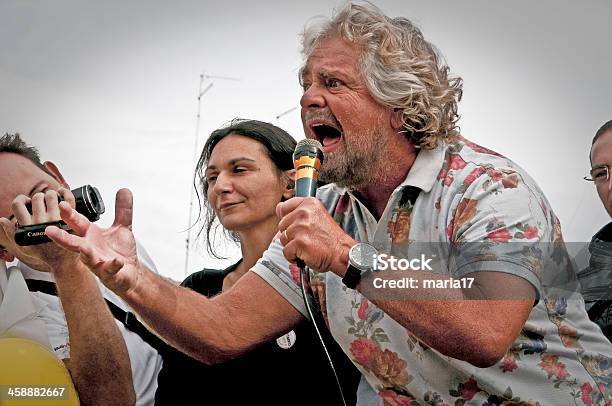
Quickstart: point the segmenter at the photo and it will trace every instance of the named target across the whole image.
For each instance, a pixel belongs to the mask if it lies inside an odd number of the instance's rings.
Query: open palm
[[[135,239],[132,230],[133,199],[131,191],[127,189],[122,189],[117,192],[116,198],[114,223],[107,229],[103,229],[92,223],[85,217],[73,209],[67,204],[60,203],[60,214],[63,220],[72,228],[73,235],[56,227],[48,227],[45,232],[47,236],[60,246],[69,250],[80,253],[80,260],[110,289],[118,293],[128,291],[136,286],[140,269],[136,249]]]

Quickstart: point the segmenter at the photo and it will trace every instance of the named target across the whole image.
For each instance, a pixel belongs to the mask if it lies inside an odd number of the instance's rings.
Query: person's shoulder
[[[202,294],[206,296],[212,296],[221,292],[225,276],[233,270],[238,264],[234,264],[229,267],[224,269],[205,268],[200,271],[190,274],[180,285]]]
[[[610,222],[600,229],[593,237],[593,241],[612,242],[612,222]]]
[[[465,171],[471,171],[475,168],[479,168],[488,169],[492,168],[507,169],[521,169],[511,159],[495,151],[471,141],[461,135],[445,145],[445,160],[444,167],[458,172]]]
[[[506,189],[514,189],[520,191],[527,191],[531,194],[536,194],[543,197],[543,193],[537,184],[528,173],[511,159],[497,152],[482,146],[461,136],[446,145],[444,163],[438,179],[443,185],[454,191],[461,193],[471,190],[476,192],[480,189],[494,193],[498,193]]]
[[[493,150],[478,144],[462,136],[459,136],[447,144],[447,151],[459,153],[460,152],[477,154],[494,158],[508,159],[505,156]]]

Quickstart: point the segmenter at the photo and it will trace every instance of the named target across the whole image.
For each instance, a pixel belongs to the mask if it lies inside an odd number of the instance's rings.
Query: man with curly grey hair
[[[413,153],[415,148],[435,148],[439,140],[449,140],[458,135],[456,124],[457,118],[457,103],[461,96],[462,82],[460,78],[450,78],[448,67],[441,64],[439,58],[432,45],[425,41],[420,31],[408,19],[402,18],[389,19],[381,13],[377,14],[367,12],[368,6],[353,5],[339,12],[334,20],[319,21],[306,27],[303,34],[302,52],[308,61],[320,59],[321,51],[339,51],[332,57],[343,58],[336,64],[351,68],[342,73],[351,77],[346,80],[340,80],[325,67],[315,74],[332,93],[344,97],[343,86],[368,96],[377,105],[393,111],[392,119],[396,132],[404,135],[411,144],[409,148]],[[344,142],[350,145],[341,151],[325,148],[326,160],[322,175],[324,180],[357,189],[373,180],[377,172],[388,172],[385,156],[393,141],[380,132],[391,123],[380,122],[375,126],[377,133],[353,138],[345,137]],[[342,127],[327,105],[322,108],[306,110],[303,117],[305,125],[317,118],[321,123],[315,127],[316,132],[328,131],[327,138],[321,134],[316,137],[330,144],[341,137]],[[300,71],[300,81],[305,91],[312,85],[312,67],[307,62]],[[350,52],[359,54],[358,61],[352,61],[354,55],[343,55],[343,49],[333,49],[334,45],[350,44]],[[359,113],[353,110],[347,113],[355,116]],[[377,120],[384,120],[384,116],[378,115]],[[354,148],[351,144],[358,144],[360,148]]]
[[[303,39],[305,63],[300,72],[302,119],[306,136],[321,142],[325,156],[320,175],[331,184],[319,188],[316,198],[294,198],[278,204],[279,234],[256,265],[229,291],[209,300],[163,282],[140,264],[128,248],[133,242],[131,231],[131,193],[125,189],[118,193],[118,206],[130,214],[116,220],[114,229],[102,232],[62,204],[62,218],[74,228],[76,236],[49,227],[47,234],[62,246],[79,252],[92,271],[134,308],[146,322],[174,346],[209,364],[234,357],[294,327],[308,313],[300,293],[296,258],[300,258],[312,270],[310,280],[318,304],[333,335],[363,374],[358,397],[359,404],[405,405],[602,404],[611,399],[611,346],[586,316],[582,300],[573,291],[553,290],[544,270],[552,266],[555,278],[565,277],[568,262],[558,220],[535,182],[511,160],[460,137],[457,127],[457,103],[461,95],[461,79],[451,77],[431,44],[407,18],[388,18],[374,5],[347,3],[330,19],[306,28]],[[299,393],[286,403],[299,404]]]

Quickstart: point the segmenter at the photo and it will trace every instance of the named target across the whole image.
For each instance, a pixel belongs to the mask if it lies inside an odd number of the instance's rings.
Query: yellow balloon
[[[49,349],[34,341],[17,338],[0,338],[0,406],[28,406],[32,405],[51,406],[79,406],[79,400],[68,370],[62,361],[57,358]]]

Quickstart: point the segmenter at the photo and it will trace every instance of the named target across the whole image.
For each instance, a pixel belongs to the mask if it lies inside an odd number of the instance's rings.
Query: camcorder
[[[89,185],[85,185],[71,191],[75,198],[75,210],[86,217],[90,221],[95,223],[105,211],[105,207],[99,191],[96,187]],[[15,242],[21,246],[30,246],[50,242],[50,239],[43,233],[47,226],[55,226],[70,232],[69,226],[61,220],[44,223],[24,226],[18,225],[15,235]],[[31,204],[26,205],[29,212],[32,213]],[[58,201],[65,200],[60,196],[58,196]]]

